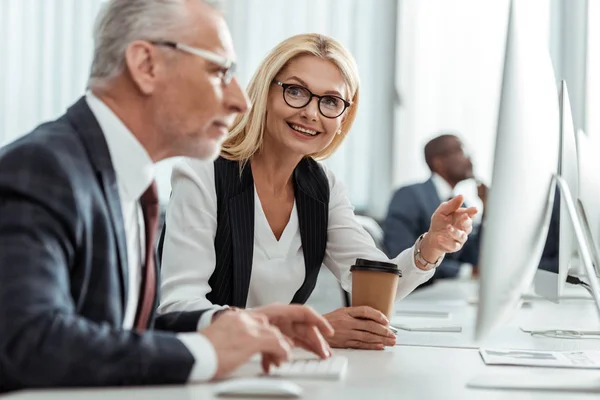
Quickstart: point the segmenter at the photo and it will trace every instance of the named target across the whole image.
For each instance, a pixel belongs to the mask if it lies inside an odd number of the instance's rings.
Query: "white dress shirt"
[[[127,244],[128,274],[128,282],[126,306],[122,329],[130,330],[133,328],[140,294],[142,267],[145,262],[145,234],[144,221],[140,201],[141,196],[152,183],[154,174],[154,165],[147,152],[137,139],[107,105],[90,92],[85,95],[87,103],[98,122],[104,134],[116,175]],[[211,379],[216,372],[217,362],[215,351],[209,340],[201,334],[195,333],[183,333],[177,335],[192,354],[196,361],[188,379],[194,381]]]
[[[173,192],[167,212],[168,227],[165,238],[161,268],[162,280],[160,312],[165,312],[202,309],[212,305],[205,296],[212,290],[208,282],[215,268],[216,260],[214,241],[217,228],[217,204],[213,163],[185,159],[174,167],[172,177]],[[276,240],[263,212],[260,200],[255,192],[255,224],[253,261],[247,306],[253,307],[276,302],[289,303],[304,281],[305,269],[297,212],[295,205],[288,223],[279,241]],[[351,276],[350,267],[358,257],[374,260],[389,261],[386,255],[376,247],[372,238],[355,219],[354,210],[347,196],[345,186],[335,178],[332,172],[325,168],[330,188],[328,239],[323,264],[329,268],[347,291],[351,291]],[[414,263],[414,247],[404,251],[393,260],[402,272],[395,298],[401,299],[432,276],[433,272],[419,269]]]
[[[438,195],[439,199],[443,202],[447,201],[451,197],[456,196],[451,185],[442,177],[436,173],[432,173],[431,179]]]

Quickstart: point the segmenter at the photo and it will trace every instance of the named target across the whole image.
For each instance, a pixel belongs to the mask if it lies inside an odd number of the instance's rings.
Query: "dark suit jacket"
[[[384,247],[389,257],[394,257],[402,251],[412,246],[418,237],[429,229],[431,217],[442,201],[438,196],[433,182],[430,178],[427,182],[403,187],[396,191],[390,203],[387,216],[384,223]],[[479,232],[473,232],[460,252],[447,254],[435,273],[433,278],[448,278],[457,276],[461,263],[476,264],[478,259],[479,245]]]
[[[254,245],[254,184],[252,172],[249,165],[245,167],[240,176],[240,166],[238,162],[225,159],[221,157],[215,161],[215,188],[217,196],[218,211],[217,220],[218,224],[214,242],[216,257],[216,267],[209,281],[212,290],[206,297],[212,304],[227,305],[243,308],[246,306],[251,276]],[[327,243],[327,237],[329,206],[329,182],[323,170],[315,160],[305,157],[294,170],[294,192],[297,208],[302,246],[305,264],[305,280],[292,299],[292,303],[304,304],[314,289],[325,254]],[[161,254],[165,233],[169,225],[168,219],[163,230],[159,245],[159,255]]]
[[[103,133],[83,97],[58,120],[41,125],[31,133],[0,150],[0,391],[39,387],[180,383],[186,381],[194,363],[194,357],[174,334],[166,331],[194,331],[201,312],[168,314],[151,320],[150,324],[165,331],[149,330],[141,334],[123,329],[122,325],[127,295],[127,260],[125,235],[115,174]]]

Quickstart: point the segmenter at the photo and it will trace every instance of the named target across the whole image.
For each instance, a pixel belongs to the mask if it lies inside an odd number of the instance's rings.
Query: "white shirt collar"
[[[436,173],[432,173],[431,179],[438,195],[439,199],[443,202],[447,201],[450,197],[454,197],[453,189],[449,183],[442,177]]]
[[[86,100],[92,112],[98,121],[106,140],[117,179],[121,201],[137,201],[154,180],[154,165],[147,151],[132,133],[109,107],[98,98],[90,90],[86,94]]]

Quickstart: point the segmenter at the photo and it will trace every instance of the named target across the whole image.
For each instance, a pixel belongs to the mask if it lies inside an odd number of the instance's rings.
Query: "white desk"
[[[512,392],[474,389],[466,388],[466,382],[477,374],[492,371],[492,367],[486,367],[475,350],[399,346],[385,351],[358,351],[344,350],[336,352],[349,357],[349,368],[346,378],[340,382],[322,381],[297,381],[305,390],[304,399],[406,399],[506,399],[509,395],[511,400],[556,399],[565,399],[565,393],[553,393],[516,391]],[[37,400],[41,398],[48,400],[99,400],[109,398],[116,400],[155,400],[162,399],[183,400],[208,399],[215,398],[212,394],[213,384],[168,387],[53,391],[25,391],[6,397],[10,400]],[[245,366],[237,372],[235,376],[256,376],[259,372],[259,366],[255,364]],[[569,394],[568,399],[598,399],[598,394]],[[586,373],[591,377],[600,376],[599,371],[577,371],[578,374]],[[497,371],[516,370],[528,370],[514,368],[494,367]],[[569,374],[575,372],[566,370],[560,374]],[[556,370],[547,370],[548,374],[556,373]]]
[[[441,281],[432,286],[414,293],[398,304],[396,309],[444,311],[450,312],[450,318],[394,317],[391,322],[410,326],[433,325],[460,325],[463,329],[462,333],[428,332],[415,332],[399,331],[398,336],[398,344],[406,345],[463,348],[476,349],[480,347],[506,347],[523,349],[546,350],[590,350],[600,348],[600,339],[560,339],[530,335],[521,331],[521,327],[532,330],[555,329],[590,330],[600,330],[600,323],[593,301],[583,300],[568,300],[555,304],[541,299],[528,302],[529,306],[516,311],[513,319],[493,333],[485,342],[477,343],[474,340],[477,306],[468,303],[468,299],[475,296],[477,288],[475,281]]]
[[[547,375],[549,379],[557,375],[600,381],[600,371],[568,370],[500,366],[496,367],[485,366],[476,349],[413,346],[400,345],[381,351],[367,351],[337,350],[336,353],[350,358],[347,377],[341,381],[297,381],[305,390],[303,399],[368,399],[489,399],[533,400],[538,399],[598,399],[598,393],[556,393],[540,391],[515,391],[471,389],[466,386],[467,382],[477,375],[490,373],[526,375],[532,373]],[[41,398],[51,400],[97,400],[109,398],[117,400],[188,400],[216,398],[212,395],[213,384],[179,386],[109,389],[33,391],[18,392],[7,396],[6,400],[37,400]],[[448,306],[456,308],[456,318],[474,318],[474,307],[466,305],[465,300],[473,286],[470,282],[443,282],[428,289],[417,292],[406,300],[406,307],[428,298],[432,305],[439,305],[448,300],[455,300]],[[556,318],[589,319],[592,324],[597,324],[596,314],[586,308],[585,302],[567,303],[558,307],[560,315],[553,304],[539,302],[534,308],[520,312],[517,318],[537,318],[541,321]],[[233,376],[256,376],[261,372],[258,363],[249,363],[238,370]],[[568,346],[585,345],[595,341],[569,341]],[[515,347],[513,343],[506,343],[506,347]],[[420,332],[414,336],[427,335]],[[528,344],[521,337],[521,343]],[[438,333],[428,335],[448,335]],[[460,301],[464,302],[461,308]]]

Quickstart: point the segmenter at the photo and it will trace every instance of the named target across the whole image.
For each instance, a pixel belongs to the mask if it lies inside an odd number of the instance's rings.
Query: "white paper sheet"
[[[525,366],[551,367],[589,369],[600,369],[600,351],[593,350],[577,351],[545,351],[531,350],[509,349],[489,349],[480,349],[480,353],[484,361],[488,365],[502,365]]]

